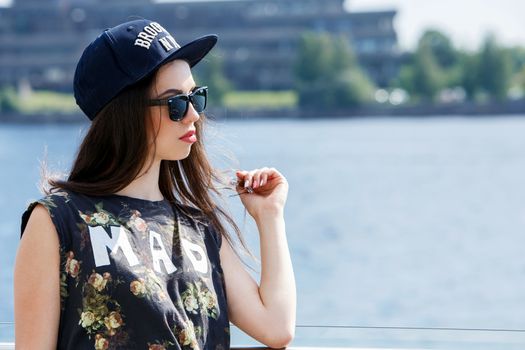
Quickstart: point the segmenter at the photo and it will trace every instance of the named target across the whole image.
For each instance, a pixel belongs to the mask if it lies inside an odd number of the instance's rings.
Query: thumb
[[[246,171],[238,170],[237,169],[236,174],[238,177],[242,177],[246,175],[248,172]]]

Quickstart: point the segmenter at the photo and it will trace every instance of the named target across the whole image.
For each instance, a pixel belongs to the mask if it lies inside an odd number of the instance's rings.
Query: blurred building
[[[397,72],[399,58],[397,47],[397,37],[393,24],[396,11],[366,12],[346,12],[343,6],[344,0],[241,0],[154,2],[147,0],[16,0],[11,8],[0,9],[0,85],[14,85],[29,81],[32,87],[66,91],[70,91],[75,67],[84,47],[104,29],[137,16],[157,20],[182,44],[200,35],[215,33],[221,37],[215,53],[222,57],[227,78],[239,89],[289,89],[293,87],[293,67],[298,40],[303,32],[307,30],[331,32],[344,34],[351,43],[362,65],[377,84],[384,87]]]

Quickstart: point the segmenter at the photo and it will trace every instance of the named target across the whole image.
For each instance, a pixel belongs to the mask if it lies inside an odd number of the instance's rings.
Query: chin
[[[190,150],[186,151],[188,152],[181,152],[175,155],[173,154],[169,154],[165,156],[167,157],[163,157],[163,159],[173,161],[182,160],[188,157],[190,153]]]

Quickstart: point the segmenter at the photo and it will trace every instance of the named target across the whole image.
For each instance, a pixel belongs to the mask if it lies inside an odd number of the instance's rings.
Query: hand
[[[236,172],[238,183],[236,188],[240,196],[242,202],[250,215],[255,219],[266,213],[283,213],[288,191],[288,183],[285,177],[274,168],[269,168],[266,167],[249,171],[240,170]],[[248,192],[248,188],[253,189],[252,193]]]

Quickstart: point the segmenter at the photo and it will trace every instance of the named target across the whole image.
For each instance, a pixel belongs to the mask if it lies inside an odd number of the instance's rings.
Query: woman
[[[236,172],[235,189],[247,211],[255,219],[259,231],[262,263],[260,286],[245,270],[219,215],[231,224],[245,248],[240,231],[233,221],[213,200],[210,191],[220,195],[214,182],[221,183],[222,178],[208,162],[202,142],[207,94],[207,87],[196,87],[190,70],[216,45],[217,37],[213,35],[202,37],[182,47],[159,23],[143,19],[124,23],[103,32],[85,49],[75,71],[74,90],[77,104],[92,121],[67,180],[49,180],[52,191],[44,198],[31,204],[22,217],[22,236],[15,264],[15,341],[18,349],[169,349],[228,349],[230,344],[229,321],[263,344],[276,348],[288,345],[294,337],[296,298],[293,271],[287,245],[283,212],[288,190],[287,180],[276,169],[266,168]]]

